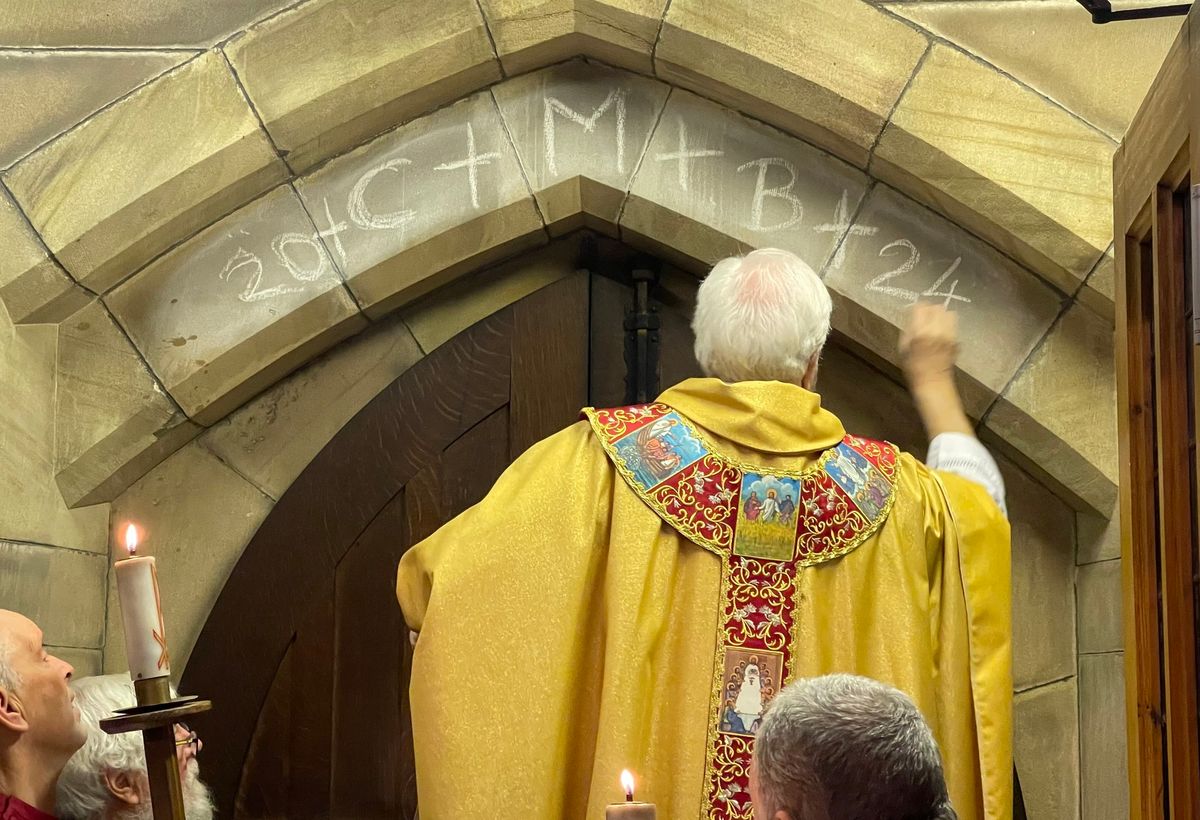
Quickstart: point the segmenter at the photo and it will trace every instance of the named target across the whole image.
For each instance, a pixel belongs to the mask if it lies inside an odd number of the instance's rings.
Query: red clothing
[[[0,794],[0,820],[56,820],[53,816],[42,811],[12,796]]]

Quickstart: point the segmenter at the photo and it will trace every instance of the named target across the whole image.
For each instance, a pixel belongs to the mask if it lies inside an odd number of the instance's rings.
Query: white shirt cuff
[[[930,443],[926,463],[929,468],[955,474],[983,486],[1007,518],[1005,485],[997,464],[989,452],[974,436],[955,432],[948,432],[936,435]]]

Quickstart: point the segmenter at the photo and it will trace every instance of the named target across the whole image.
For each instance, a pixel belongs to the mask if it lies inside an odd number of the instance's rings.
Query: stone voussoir
[[[169,397],[98,299],[59,326],[55,415],[55,454],[56,482],[68,507],[83,506],[112,500],[141,475],[199,433],[200,427],[190,422]]]
[[[107,303],[162,382],[191,419],[205,425],[215,422],[276,380],[366,324],[341,279],[315,227],[291,186],[283,185],[198,234],[145,268],[106,297]]]
[[[795,133],[861,167],[866,167],[869,151],[928,45],[924,35],[876,8],[858,0],[762,0],[750,4],[741,0],[674,0],[669,6],[655,54],[655,72],[660,78],[695,91]]]
[[[1116,389],[1113,362],[1113,328],[1108,322],[1079,303],[1070,306],[989,411],[982,430],[1025,468],[1062,491],[1065,497],[1081,510],[1091,510],[1106,516],[1111,514],[1116,497],[1117,466]]]
[[[551,235],[559,235],[584,226],[615,236],[618,218],[634,173],[640,163],[669,92],[668,86],[647,78],[583,61],[575,61],[513,79],[492,90]]]
[[[57,323],[86,305],[93,298],[88,292],[71,279],[45,249],[7,194],[0,194],[0,245],[6,250],[0,258],[0,300],[14,324]]]
[[[893,112],[869,164],[872,175],[899,187],[995,245],[1067,293],[1074,293],[1112,240],[1112,140],[1024,86],[949,46],[935,45]]]
[[[52,252],[76,280],[98,294],[105,292],[163,251],[286,178],[286,166],[278,159],[219,52],[209,51],[163,75],[26,157],[3,176],[6,184]]]
[[[959,365],[964,405],[971,417],[980,418],[998,396],[1061,311],[1061,297],[1037,277],[965,231],[884,184],[876,184],[855,217],[834,257],[826,264],[825,279],[836,299],[835,327],[878,356],[896,365],[898,338],[910,305],[919,300],[940,302],[956,313],[963,332]]]
[[[652,53],[668,0],[479,0],[504,70],[513,75],[583,54],[595,57],[611,64],[650,74]]]
[[[465,273],[547,241],[546,231],[490,91],[485,91],[399,128],[297,180],[297,187],[353,293],[367,315],[375,319]]]
[[[797,253],[818,271],[831,256],[869,185],[864,173],[808,144],[690,93],[676,89],[669,98],[629,192],[620,223],[622,238],[656,248],[667,246],[705,266],[751,247],[778,247]]]
[[[299,173],[384,131],[500,79],[500,70],[476,0],[355,0],[317,0],[269,19],[232,40],[227,47],[230,59],[272,138]]]

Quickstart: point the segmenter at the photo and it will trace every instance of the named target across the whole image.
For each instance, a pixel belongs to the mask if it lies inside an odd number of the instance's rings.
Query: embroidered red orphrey
[[[584,412],[610,459],[632,490],[678,532],[722,558],[722,621],[716,642],[702,817],[708,820],[750,820],[752,813],[748,791],[748,774],[758,713],[793,675],[796,580],[799,570],[846,554],[872,535],[891,510],[898,454],[891,444],[850,436],[821,455],[815,464],[803,472],[774,472],[716,454],[694,425],[667,405],[652,404]]]

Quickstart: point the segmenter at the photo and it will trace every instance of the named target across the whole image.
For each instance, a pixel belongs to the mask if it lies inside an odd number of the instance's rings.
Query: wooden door
[[[211,696],[217,709],[201,729],[209,749],[201,764],[225,817],[413,817],[416,798],[407,692],[411,648],[394,593],[395,569],[404,550],[483,497],[505,467],[531,444],[573,422],[588,398],[588,275],[581,273],[549,286],[468,329],[412,368],[363,409],[329,444],[283,496],[247,548],[218,599],[189,662],[181,687]]]
[[[1200,271],[1195,249],[1200,168],[1200,102],[1193,93],[1200,83],[1200,12],[1192,12],[1117,154],[1114,166],[1117,275],[1116,330],[1121,481],[1120,485],[1126,645],[1126,688],[1131,814],[1134,818],[1200,818],[1200,750],[1197,721],[1197,572],[1198,568],[1195,367],[1200,328],[1194,308]]]

